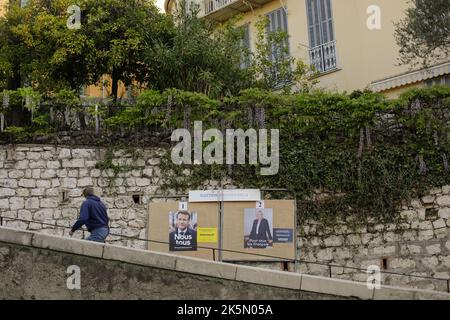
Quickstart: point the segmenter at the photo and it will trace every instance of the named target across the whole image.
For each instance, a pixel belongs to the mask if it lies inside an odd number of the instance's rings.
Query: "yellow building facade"
[[[367,89],[383,93],[389,97],[395,97],[403,91],[412,87],[438,83],[450,85],[450,58],[435,62],[431,67],[425,70],[412,70],[408,65],[399,66],[399,48],[395,40],[395,23],[401,20],[410,4],[408,0],[255,0],[248,1],[239,0],[189,0],[200,7],[200,16],[222,23],[239,14],[243,16],[239,23],[248,27],[250,49],[254,49],[256,34],[255,22],[262,16],[268,16],[270,20],[270,30],[286,30],[290,35],[289,46],[290,54],[294,57],[315,66],[320,72],[318,85],[330,91],[349,91]],[[165,0],[165,10],[170,13],[176,10],[178,0]]]
[[[9,0],[0,0],[0,17],[4,15],[6,11],[7,8],[6,7],[9,2]]]

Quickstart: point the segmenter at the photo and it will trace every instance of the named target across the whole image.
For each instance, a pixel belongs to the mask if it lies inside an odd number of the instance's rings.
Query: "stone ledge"
[[[161,253],[157,253],[149,251],[143,250],[110,245],[105,245],[103,253],[103,259],[120,261],[128,263],[170,270],[175,270],[176,256]]]
[[[450,300],[450,293],[432,291],[430,290],[417,290],[415,293],[415,300]]]
[[[252,267],[241,266],[237,266],[236,276],[236,280],[239,281],[262,285],[264,285],[288,289],[299,290],[301,285],[303,275],[299,274],[279,271],[273,270],[263,269]]]
[[[27,246],[31,246],[32,239],[35,234],[34,232],[20,230],[8,227],[2,227],[4,226],[0,227],[0,242],[12,243]]]
[[[103,252],[104,244],[87,241],[83,240],[75,239],[70,239],[62,237],[43,234],[41,233],[36,233],[33,235],[32,244],[30,244],[34,247],[52,250],[93,257],[102,258]]]
[[[415,296],[415,293],[413,289],[400,288],[388,286],[381,286],[381,289],[375,289],[374,296],[374,300],[414,300]]]
[[[230,280],[236,280],[236,272],[237,266],[231,264],[208,261],[194,258],[180,257],[179,255],[176,259],[176,266],[175,270],[177,271],[208,276]]]
[[[304,274],[302,277],[301,287],[301,291],[305,291],[348,297],[354,297],[366,300],[373,299],[374,291],[368,289],[366,283],[356,282],[346,280],[327,278],[317,276],[307,275]]]
[[[435,299],[450,300],[450,294],[434,291],[383,286],[378,290],[368,290],[365,283],[300,274],[243,266],[237,266],[229,264],[209,261],[141,250],[102,244],[88,241],[56,236],[4,227],[0,227],[0,242],[29,246],[74,254],[119,261],[126,263],[135,264],[218,278],[295,290],[326,294],[344,297],[354,297],[362,299],[389,300],[394,299],[412,300],[419,299]]]

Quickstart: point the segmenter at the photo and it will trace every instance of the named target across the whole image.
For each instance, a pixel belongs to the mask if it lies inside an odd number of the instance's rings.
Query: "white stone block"
[[[432,230],[433,228],[433,226],[431,222],[429,221],[424,221],[419,224],[419,230]]]
[[[422,208],[422,204],[421,204],[420,200],[416,199],[413,199],[410,204],[413,208],[418,209],[418,208]]]
[[[137,186],[142,187],[149,186],[151,181],[150,179],[146,178],[137,178],[136,180],[136,184]]]
[[[59,204],[57,200],[58,199],[48,198],[44,198],[40,200],[40,207],[43,208],[57,208]]]
[[[439,258],[438,258],[440,262],[446,269],[447,270],[449,270],[450,266],[450,255],[446,256],[439,256]]]
[[[435,229],[446,228],[446,225],[445,220],[441,219],[434,221],[433,224],[433,228]]]
[[[41,152],[27,152],[26,158],[30,160],[37,160],[41,159]]]
[[[20,187],[31,188],[35,188],[36,186],[36,181],[33,179],[20,179],[18,184]]]
[[[12,197],[8,200],[10,200],[10,209],[13,210],[23,209],[24,207],[24,199],[21,197]]]
[[[0,191],[1,189],[2,188],[17,188],[17,181],[14,179],[0,179]]]
[[[439,217],[443,219],[450,219],[450,208],[446,207],[444,208],[439,209],[438,214]]]
[[[32,178],[35,179],[40,179],[41,177],[41,169],[33,169],[32,172]]]
[[[446,196],[441,196],[437,197],[436,202],[439,206],[443,207],[446,206],[450,206],[450,195],[444,195]]]
[[[46,190],[43,188],[34,188],[32,189],[31,190],[31,196],[42,196],[44,195]]]
[[[0,209],[5,209],[9,210],[10,208],[9,203],[9,199],[7,198],[3,198],[5,199],[0,199]]]
[[[435,270],[436,267],[439,263],[439,261],[437,257],[435,256],[431,256],[433,257],[422,257],[420,261],[422,265],[426,268],[431,270]]]
[[[45,151],[41,153],[41,159],[46,160],[53,159],[55,156],[54,152],[50,151]]]
[[[54,209],[50,208],[45,208],[47,209],[43,209],[36,211],[33,215],[34,220],[41,221],[45,221],[53,218]]]
[[[74,178],[78,178],[79,174],[78,176],[78,169],[70,169],[72,170],[68,170],[68,177]]]
[[[39,198],[35,197],[32,197],[25,200],[25,209],[39,209],[39,205],[40,203]]]
[[[29,160],[20,160],[15,163],[15,168],[18,169],[28,169],[29,167]]]
[[[418,240],[421,241],[433,239],[434,235],[433,230],[423,230],[418,232]]]
[[[409,222],[410,222],[417,219],[417,211],[413,210],[405,210],[401,212],[400,211],[400,216],[404,219],[405,219]]]
[[[24,177],[25,176],[25,172],[22,170],[12,170],[10,171],[9,172],[8,177],[12,179],[19,179]]]
[[[60,169],[61,167],[61,163],[58,161],[47,161],[47,169]]]
[[[416,264],[414,260],[410,259],[402,259],[398,258],[396,259],[392,259],[389,264],[389,267],[393,269],[414,269],[416,266]]]
[[[385,255],[394,254],[396,251],[396,247],[394,246],[379,246],[381,247],[376,247],[372,249],[374,254],[377,255]]]
[[[62,167],[65,168],[83,168],[84,166],[84,159],[75,159],[75,158],[70,160],[66,159],[63,159],[62,162]]]
[[[77,179],[73,178],[63,178],[62,181],[62,187],[70,189],[78,187],[77,186]]]
[[[442,189],[440,188],[434,188],[432,189],[428,192],[432,195],[433,195],[437,194],[442,193]]]
[[[68,159],[72,157],[71,153],[71,149],[64,148],[60,150],[58,158],[61,159]]]
[[[54,169],[44,169],[46,170],[42,170],[41,174],[41,178],[44,179],[49,179],[56,178],[57,174],[57,171]]]
[[[51,186],[51,182],[48,180],[37,180],[36,183],[36,187],[41,188],[50,188]]]
[[[0,197],[7,197],[14,196],[16,193],[14,189],[7,188],[1,187],[0,190]]]
[[[61,211],[61,213],[62,217],[67,218],[76,218],[78,214],[78,210],[74,208],[63,208]]]
[[[95,150],[91,149],[73,149],[72,152],[72,157],[75,158],[81,158],[94,159],[95,157]]]
[[[33,160],[29,162],[29,168],[32,169],[45,169],[46,167],[46,161],[40,160],[38,160],[36,161]]]
[[[435,200],[435,196],[429,195],[427,196],[422,197],[422,202],[425,204],[433,204]]]
[[[325,238],[324,241],[325,246],[330,247],[337,247],[342,245],[343,243],[343,237],[341,236],[332,236]]]
[[[145,177],[149,178],[153,176],[153,168],[145,168],[142,173],[143,175],[143,177]]]
[[[92,178],[88,177],[80,179],[79,178],[77,185],[78,187],[82,187],[93,186],[93,182]]]
[[[23,188],[20,188],[16,189],[16,196],[21,197],[29,197],[30,193],[30,189]]]
[[[89,174],[89,170],[86,168],[80,168],[78,171],[79,177],[81,178],[85,177],[89,177],[90,176]]]
[[[26,220],[27,221],[31,221],[32,219],[32,213],[28,210],[18,210],[18,219]]]
[[[432,245],[426,246],[426,249],[427,253],[434,255],[440,253],[441,251],[441,249],[440,244],[436,244]]]
[[[421,246],[413,245],[403,245],[400,247],[400,251],[401,255],[407,256],[412,255],[419,254],[422,252],[422,248]]]
[[[91,177],[96,178],[100,177],[101,171],[98,169],[91,169],[90,174]]]

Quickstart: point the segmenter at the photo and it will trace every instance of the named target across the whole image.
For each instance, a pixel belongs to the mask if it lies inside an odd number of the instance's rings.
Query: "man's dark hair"
[[[179,211],[176,216],[177,220],[178,218],[178,217],[180,214],[185,215],[186,215],[190,218],[188,219],[191,220],[191,214],[187,211]]]
[[[83,191],[83,196],[87,198],[89,196],[93,196],[94,194],[94,189],[91,187],[86,187]]]

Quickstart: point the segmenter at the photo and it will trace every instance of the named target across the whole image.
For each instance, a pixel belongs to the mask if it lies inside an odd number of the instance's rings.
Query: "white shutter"
[[[326,43],[330,42],[334,40],[334,33],[332,13],[332,7],[331,0],[306,0],[307,5],[308,27],[310,43],[310,47],[313,48]]]

